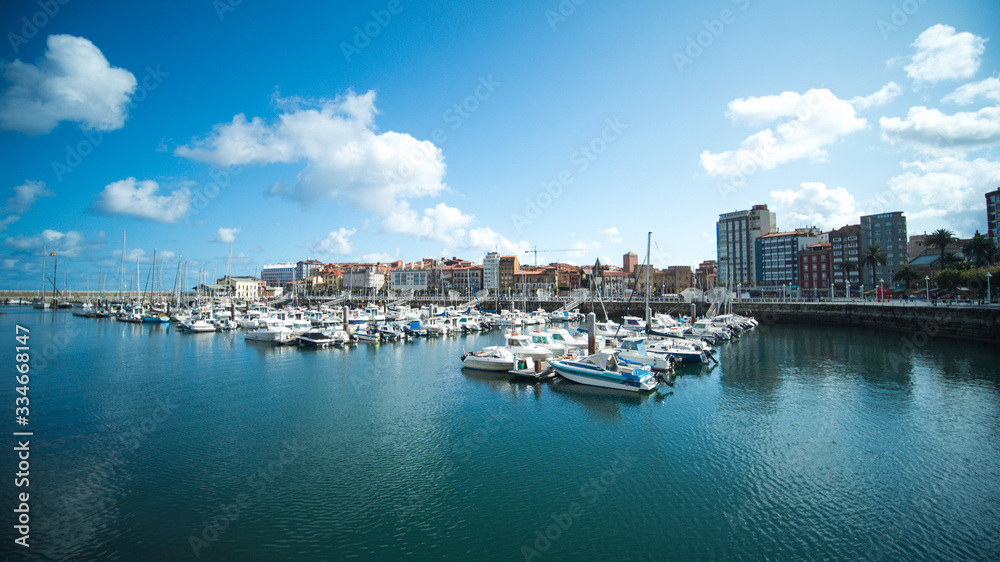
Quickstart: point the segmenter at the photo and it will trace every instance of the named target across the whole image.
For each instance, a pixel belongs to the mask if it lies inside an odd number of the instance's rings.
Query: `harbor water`
[[[870,331],[767,325],[719,347],[719,365],[683,367],[672,386],[642,395],[561,382],[531,383],[500,374],[462,370],[461,354],[503,341],[500,332],[318,350],[246,343],[241,332],[178,334],[174,327],[72,317],[69,312],[0,308],[0,333],[8,334],[1,352],[9,383],[0,392],[8,418],[0,501],[5,523],[0,557],[47,560],[337,560],[341,559],[612,560],[731,559],[1000,560],[1000,351],[981,344]],[[25,426],[15,422],[15,325],[30,329],[30,409]],[[19,493],[30,492],[30,548],[15,544]],[[30,485],[15,487],[18,443],[30,439]]]

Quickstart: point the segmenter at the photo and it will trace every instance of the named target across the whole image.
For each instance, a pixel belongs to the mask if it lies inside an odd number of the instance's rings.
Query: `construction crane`
[[[524,254],[525,253],[534,253],[535,261],[534,265],[537,266],[537,256],[539,252],[545,253],[564,252],[569,252],[580,251],[580,248],[568,249],[546,250],[538,250],[536,245],[533,250],[525,250]]]

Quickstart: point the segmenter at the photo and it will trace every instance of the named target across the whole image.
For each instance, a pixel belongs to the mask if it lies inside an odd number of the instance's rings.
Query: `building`
[[[908,260],[912,260],[924,254],[926,247],[926,243],[927,233],[915,235],[909,237],[907,245],[907,256]]]
[[[633,274],[638,263],[638,255],[632,252],[630,252],[623,255],[623,271],[628,274]]]
[[[756,284],[765,287],[776,288],[782,286],[792,289],[799,284],[799,253],[810,245],[825,241],[826,238],[820,230],[815,228],[809,228],[786,232],[765,234],[759,237],[755,242],[755,270],[757,275]]]
[[[685,290],[694,286],[695,275],[690,266],[671,266],[660,270],[651,270],[649,281],[651,294],[656,295],[679,294]],[[635,282],[637,290],[641,295],[645,294],[646,283],[644,266],[639,266],[639,273]]]
[[[694,273],[696,285],[703,288],[710,288],[715,286],[717,281],[717,262],[714,260],[707,260],[700,263]]]
[[[756,270],[755,253],[755,242],[760,236],[777,232],[775,212],[767,210],[767,205],[755,205],[749,210],[720,214],[717,224],[717,284],[753,284],[759,276]]]
[[[343,274],[343,285],[344,289],[367,295],[375,294],[384,287],[385,281],[385,273],[376,265],[367,264],[363,266],[345,270]]]
[[[284,285],[292,282],[296,280],[296,264],[290,263],[278,263],[280,264],[263,265],[261,272],[261,277],[267,286],[275,287]]]
[[[807,246],[803,251],[799,252],[799,284],[802,294],[821,295],[830,295],[830,289],[833,285],[832,244],[827,241]]]
[[[987,236],[994,241],[994,242],[1000,248],[1000,187],[996,190],[985,194],[987,205],[987,225],[988,229]]]
[[[833,270],[833,283],[836,288],[844,288],[845,292],[849,286],[860,287],[861,283],[860,278],[860,224],[848,225],[832,231],[828,235],[831,246],[831,262]],[[848,262],[853,265],[843,265]]]
[[[303,280],[316,274],[319,270],[323,268],[324,264],[314,259],[309,259],[297,262],[295,268],[295,280]]]
[[[520,270],[519,258],[515,255],[510,256],[500,256],[499,260],[498,275],[498,290],[502,293],[506,292],[508,293],[514,290],[516,281],[515,276]]]
[[[395,291],[426,291],[428,288],[428,269],[413,267],[402,267],[391,270],[390,279],[390,288]]]
[[[514,289],[517,294],[526,294],[532,297],[537,290],[550,290],[555,287],[554,270],[548,270],[544,268],[532,269],[522,269],[515,275],[515,282]]]
[[[228,288],[229,294],[239,299],[248,300],[257,300],[261,295],[261,281],[253,277],[224,277],[217,280],[217,284]]]
[[[473,265],[469,266],[446,266],[445,269],[450,271],[450,288],[464,293],[469,293],[479,291],[483,285],[483,274],[484,270],[483,266]]]
[[[500,255],[496,251],[487,253],[483,260],[483,288],[496,292],[499,288],[500,262]]]
[[[897,270],[908,263],[907,236],[906,219],[902,211],[862,216],[860,227],[860,247],[862,259],[869,246],[878,246],[885,252],[887,261],[886,265],[868,266],[862,267],[861,284],[869,284],[874,280],[877,285],[880,279],[885,281],[886,286],[891,286],[893,276]]]

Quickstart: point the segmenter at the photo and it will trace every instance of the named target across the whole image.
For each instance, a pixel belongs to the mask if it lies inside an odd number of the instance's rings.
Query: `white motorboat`
[[[546,348],[534,343],[531,337],[527,335],[515,333],[506,333],[506,347],[513,353],[522,357],[530,358],[537,361],[549,359],[553,354],[552,350]]]
[[[245,332],[245,341],[256,341],[272,343],[287,343],[293,340],[294,336],[291,330],[284,320],[273,318],[262,318],[258,319],[259,325],[257,329]]]
[[[325,347],[334,343],[334,339],[319,331],[312,331],[298,336],[296,339],[300,346],[313,347]]]
[[[471,369],[490,371],[509,371],[515,369],[515,367],[530,368],[534,368],[534,363],[530,358],[520,359],[513,353],[509,349],[502,346],[488,346],[477,352],[470,352],[462,356],[463,367]]]
[[[595,354],[577,359],[568,359],[552,361],[552,365],[559,374],[570,381],[592,386],[630,391],[650,391],[656,389],[660,380],[644,365],[639,365],[622,360],[615,351],[603,350]]]

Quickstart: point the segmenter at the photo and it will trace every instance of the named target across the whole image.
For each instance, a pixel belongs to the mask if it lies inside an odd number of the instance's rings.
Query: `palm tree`
[[[939,248],[941,253],[941,270],[945,270],[945,248],[957,241],[952,231],[945,229],[938,229],[930,235],[926,237],[925,242],[928,246],[935,246]]]
[[[887,265],[887,254],[877,245],[869,245],[860,259],[860,265],[863,267],[870,267],[872,274],[872,287],[876,287],[876,265]]]
[[[906,288],[910,290],[911,283],[922,279],[923,277],[917,270],[908,264],[903,266],[893,275],[892,280],[895,282],[902,282],[906,284]]]
[[[857,262],[852,261],[848,260],[840,263],[834,267],[839,270],[844,272],[845,284],[845,292],[849,285],[850,277],[850,272],[857,270],[858,266]],[[845,295],[849,297],[851,295]]]
[[[976,231],[972,239],[963,245],[962,250],[965,256],[973,261],[976,267],[983,267],[989,265],[996,260],[998,249],[994,241]]]

